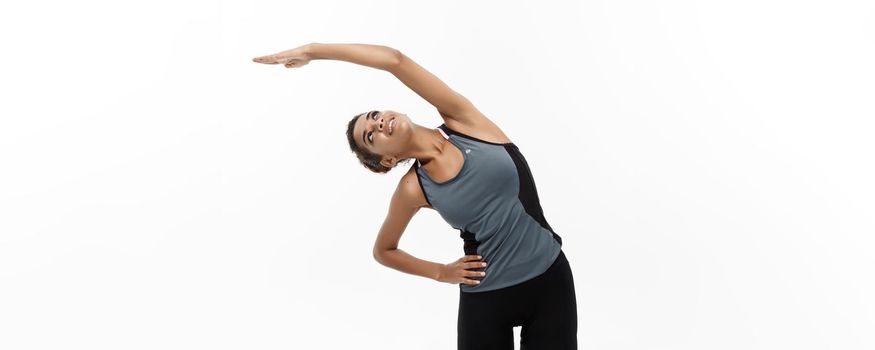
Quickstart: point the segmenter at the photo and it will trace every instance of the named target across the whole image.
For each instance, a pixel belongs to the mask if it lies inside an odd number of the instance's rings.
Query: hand
[[[304,66],[312,59],[308,52],[308,45],[304,45],[299,47],[281,52],[275,54],[253,58],[253,62],[268,64],[278,64],[282,63],[287,68],[292,68]]]
[[[466,269],[475,268],[482,268],[486,266],[486,262],[478,261],[474,262],[474,260],[478,260],[483,257],[476,255],[466,255],[451,263],[442,265],[437,280],[443,282],[454,284],[458,284],[461,283],[474,285],[479,284],[479,280],[471,279],[465,277],[471,277],[476,276],[480,277],[485,276],[485,272],[481,271],[470,271]]]

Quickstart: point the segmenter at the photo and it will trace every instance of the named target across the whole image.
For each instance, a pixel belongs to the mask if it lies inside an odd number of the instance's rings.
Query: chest
[[[503,145],[489,145],[478,143],[458,142],[458,146],[465,156],[464,162],[458,175],[446,183],[437,183],[429,179],[423,182],[423,186],[433,209],[437,210],[441,217],[455,228],[463,228],[472,222],[484,218],[500,206],[505,205],[510,205],[516,200],[519,193],[519,177],[513,160]]]

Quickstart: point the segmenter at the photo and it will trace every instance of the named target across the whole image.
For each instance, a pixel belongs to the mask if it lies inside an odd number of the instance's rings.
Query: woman
[[[347,126],[347,137],[350,148],[364,166],[374,172],[385,173],[407,160],[415,161],[399,181],[373,250],[374,257],[381,264],[400,271],[459,285],[458,349],[514,349],[512,327],[521,326],[521,349],[577,349],[577,318],[575,291],[571,269],[561,247],[561,237],[555,233],[544,218],[533,179],[526,161],[517,146],[467,99],[454,91],[435,76],[396,49],[379,45],[313,43],[271,55],[254,58],[255,63],[282,64],[288,68],[302,67],[314,59],[341,60],[388,71],[436,108],[444,123],[433,129],[415,123],[405,114],[389,110],[367,112],[354,116]],[[396,247],[412,216],[421,208],[435,209],[452,227],[460,230],[465,255],[448,265],[419,259]]]

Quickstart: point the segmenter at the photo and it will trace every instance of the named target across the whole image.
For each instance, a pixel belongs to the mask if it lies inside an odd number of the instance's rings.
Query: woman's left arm
[[[397,65],[400,59],[400,52],[387,46],[364,44],[334,44],[310,43],[274,54],[253,58],[253,62],[268,64],[283,64],[288,68],[297,68],[307,64],[310,60],[325,59],[340,60],[383,70],[388,70]]]
[[[453,90],[437,77],[400,51],[387,46],[363,44],[334,44],[312,43],[307,45],[305,50],[312,59],[332,59],[341,60],[385,70],[391,73],[409,88],[436,108],[444,119],[448,118],[464,124],[473,125],[473,119],[481,115],[469,100]]]
[[[305,52],[313,59],[327,59],[340,60],[383,70],[388,70],[397,65],[400,58],[400,52],[393,48],[381,45],[361,44],[338,44],[316,43],[311,43],[305,46]]]
[[[472,126],[482,123],[487,118],[465,97],[452,89],[436,76],[399,51],[399,61],[388,70],[409,88],[428,102],[437,109],[444,120],[451,119],[456,122],[467,125]]]
[[[287,68],[299,67],[307,64],[310,60],[323,59],[329,59],[340,60],[383,70],[390,72],[403,83],[437,109],[443,119],[449,124],[462,124],[472,128],[483,125],[494,126],[468,99],[453,90],[437,77],[397,49],[382,45],[358,44],[312,43],[271,55],[254,58],[255,62],[270,64],[284,63]]]

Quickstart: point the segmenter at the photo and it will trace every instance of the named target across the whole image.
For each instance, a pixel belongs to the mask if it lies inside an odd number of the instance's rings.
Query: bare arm
[[[418,180],[412,169],[401,178],[391,201],[389,211],[381,228],[373,250],[374,259],[383,265],[402,272],[421,276],[443,282],[455,284],[476,284],[480,282],[469,277],[476,276],[483,276],[485,272],[469,270],[476,268],[484,267],[481,257],[472,255],[466,255],[448,264],[437,263],[417,258],[398,248],[399,241],[411,218],[423,207],[428,207],[424,196],[419,187]]]
[[[470,125],[475,125],[475,118],[480,122],[485,118],[468,99],[453,90],[436,76],[396,49],[381,45],[359,44],[334,44],[312,43],[304,46],[304,52],[312,59],[328,59],[341,60],[384,70],[390,72],[404,84],[436,108],[444,119],[453,119],[453,122],[459,122]]]
[[[436,76],[418,64],[412,59],[400,52],[400,61],[388,70],[408,87],[436,108],[447,126],[455,130],[486,140],[505,143],[510,141],[501,129],[474,106],[472,102],[452,89]]]
[[[391,73],[409,88],[428,102],[437,109],[443,119],[449,123],[459,123],[471,126],[484,123],[487,118],[466,98],[455,91],[435,75],[401,52],[398,64],[391,67],[388,71]]]
[[[359,44],[310,43],[296,48],[265,56],[254,58],[255,62],[269,64],[283,64],[288,68],[304,67],[312,59],[328,59],[341,60],[387,71],[391,73],[409,88],[436,108],[444,122],[451,128],[473,136],[497,142],[511,142],[499,127],[484,115],[466,98],[452,89],[434,75],[397,49],[381,45]]]
[[[392,67],[397,66],[400,59],[400,52],[393,48],[381,45],[361,44],[339,44],[317,43],[311,43],[305,46],[305,51],[311,59],[329,59],[340,60],[384,70],[388,70]]]
[[[388,213],[380,229],[373,251],[374,258],[383,265],[403,272],[437,280],[441,264],[424,260],[417,258],[398,248],[398,244],[402,235],[411,219],[421,208],[427,204],[416,186],[418,186],[417,180],[412,172],[409,172],[401,178],[395,192],[392,197]]]
[[[397,49],[382,45],[347,43],[318,43],[314,42],[291,50],[285,51],[274,56],[277,63],[293,57],[300,57],[299,66],[311,60],[325,59],[340,60],[383,70],[390,72],[409,88],[436,108],[443,119],[451,126],[463,124],[462,128],[495,127],[469,100],[452,89],[436,76]]]

